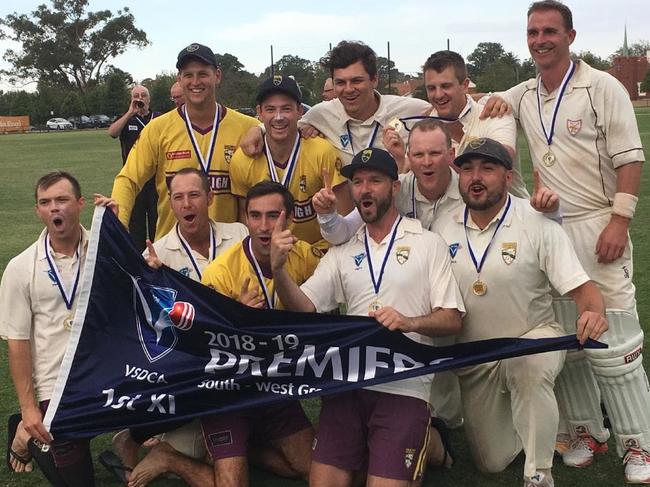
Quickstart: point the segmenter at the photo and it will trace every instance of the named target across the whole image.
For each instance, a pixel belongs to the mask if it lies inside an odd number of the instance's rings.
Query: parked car
[[[106,115],[101,114],[97,115],[90,115],[89,118],[92,122],[94,127],[109,127],[111,123],[111,122],[110,118]]]
[[[82,115],[78,117],[72,117],[68,118],[68,121],[73,124],[74,127],[78,129],[93,128],[94,125],[91,119],[88,116]]]
[[[52,118],[47,121],[46,124],[47,129],[64,130],[73,128],[73,124],[63,118]]]

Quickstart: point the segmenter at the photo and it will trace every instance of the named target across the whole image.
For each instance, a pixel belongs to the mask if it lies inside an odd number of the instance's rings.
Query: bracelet
[[[612,213],[629,219],[631,220],[634,216],[636,207],[638,201],[638,197],[634,195],[626,193],[617,192],[614,197],[612,208]]]

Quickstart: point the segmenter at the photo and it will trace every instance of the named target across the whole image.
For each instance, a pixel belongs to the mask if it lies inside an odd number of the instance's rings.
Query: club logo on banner
[[[439,347],[419,343],[398,332],[392,332],[367,316],[346,316],[253,309],[236,302],[166,267],[156,270],[149,268],[124,229],[112,212],[99,208],[95,212],[73,325],[64,359],[44,422],[56,440],[91,436],[138,425],[158,424],[343,391],[521,355],[573,348],[579,346],[575,336],[533,340],[503,338]],[[408,261],[408,249],[400,249],[398,260]],[[360,265],[366,254],[354,256],[354,264]],[[587,342],[587,347],[604,347],[597,342]]]
[[[153,363],[172,351],[178,340],[177,330],[185,331],[190,329],[193,323],[195,311],[191,303],[176,301],[177,290],[144,284],[140,284],[139,279],[129,275],[133,283],[133,312],[140,342],[149,362]]]

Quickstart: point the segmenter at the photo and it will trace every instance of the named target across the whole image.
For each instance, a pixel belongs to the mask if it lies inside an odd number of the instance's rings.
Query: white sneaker
[[[650,453],[643,449],[631,448],[627,450],[623,460],[625,467],[625,482],[633,484],[650,484]]]
[[[572,440],[568,433],[558,433],[556,436],[556,441],[554,449],[554,455],[561,458],[563,454],[568,451]]]
[[[608,450],[608,446],[606,442],[600,443],[596,439],[589,435],[582,435],[571,441],[567,450],[562,454],[563,462],[566,466],[580,468],[586,467],[592,464],[596,454],[605,454]]]
[[[554,482],[553,478],[550,473],[545,475],[544,473],[540,472],[536,472],[532,477],[528,477],[524,476],[524,487],[554,487]]]

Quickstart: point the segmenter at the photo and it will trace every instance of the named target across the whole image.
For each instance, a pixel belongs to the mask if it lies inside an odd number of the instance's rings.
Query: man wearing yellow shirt
[[[202,283],[233,299],[258,308],[281,309],[282,305],[275,297],[272,276],[270,268],[270,247],[271,235],[276,221],[282,211],[289,215],[294,212],[294,200],[290,192],[279,183],[267,181],[257,184],[247,192],[244,209],[249,236],[220,255],[204,270]],[[303,241],[297,241],[288,258],[287,268],[294,281],[301,283],[311,276],[322,255],[320,250]],[[252,290],[248,290],[247,283],[252,283]]]
[[[138,141],[131,151],[125,165],[115,179],[112,196],[120,206],[120,220],[127,225],[137,195],[147,180],[154,176],[158,197],[158,216],[156,239],[168,233],[176,221],[170,209],[167,182],[179,170],[186,167],[201,169],[208,177],[215,197],[210,209],[210,216],[214,221],[233,222],[237,219],[236,198],[231,194],[229,167],[231,158],[238,146],[241,137],[251,127],[257,125],[257,121],[217,103],[215,91],[221,80],[221,71],[218,66],[213,52],[209,47],[194,43],[189,45],[179,53],[177,62],[178,78],[186,101],[184,105],[152,120],[142,132]]]
[[[276,472],[284,476],[308,478],[312,444],[314,436],[313,429],[299,402],[295,401],[238,412],[205,417],[201,419],[205,443],[214,462],[214,485],[219,485],[248,486],[248,443],[268,447],[281,457],[282,472]],[[220,255],[206,268],[201,281],[221,293],[250,306],[261,308],[282,308],[282,304],[276,299],[270,265],[271,234],[282,211],[289,215],[294,211],[293,196],[282,184],[266,180],[256,185],[248,191],[245,204],[246,222],[250,236]],[[288,257],[286,268],[292,279],[300,285],[311,276],[322,254],[319,250],[302,241],[297,241]],[[228,432],[227,442],[223,434],[224,430]]]
[[[298,121],[302,115],[301,94],[297,84],[292,78],[284,76],[274,76],[265,80],[260,86],[257,96],[257,113],[265,128],[264,145],[261,153],[253,157],[246,156],[240,148],[235,154],[231,166],[232,193],[240,198],[240,220],[245,221],[244,202],[247,191],[259,181],[270,180],[281,183],[291,192],[295,201],[292,229],[297,238],[312,244],[318,244],[319,248],[328,247],[322,238],[311,199],[313,195],[328,184],[332,185],[336,195],[340,213],[348,213],[351,208],[351,204],[346,180],[339,174],[341,163],[336,150],[329,142],[321,138],[301,139],[298,130]],[[328,181],[324,174],[331,176],[331,181]]]

